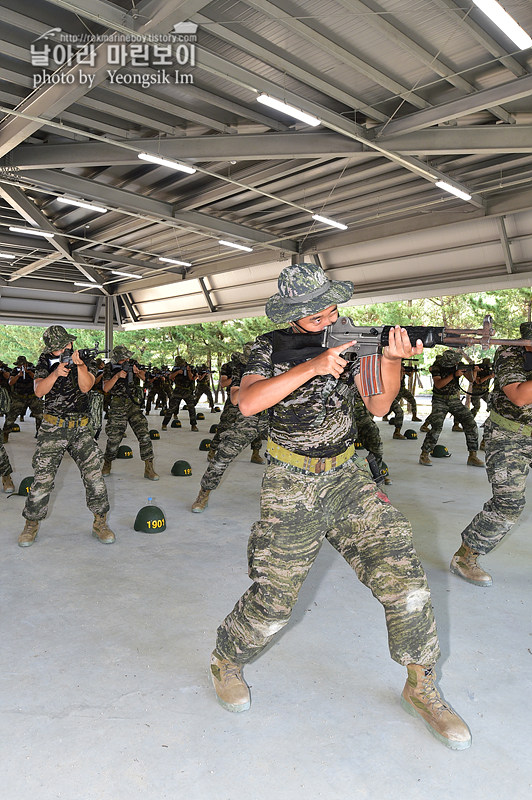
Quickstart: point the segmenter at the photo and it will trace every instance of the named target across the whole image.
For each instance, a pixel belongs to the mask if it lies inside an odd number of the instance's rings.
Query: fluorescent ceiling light
[[[523,50],[532,46],[532,39],[511,16],[502,7],[496,0],[473,0],[473,3],[513,41],[516,46]]]
[[[326,225],[337,228],[341,230],[347,230],[347,225],[340,223],[320,215],[314,214],[311,218]]]
[[[230,242],[222,240],[219,240],[219,244],[228,247],[233,248],[247,252],[253,252],[252,248],[235,243]]]
[[[139,279],[143,276],[141,276],[134,274],[120,271],[112,270],[112,274],[119,276],[133,278]]]
[[[97,283],[87,282],[74,282],[74,286],[87,287],[101,289],[103,289],[103,285]]]
[[[34,235],[37,236],[41,236],[47,238],[53,238],[55,234],[42,231],[34,228],[10,226],[9,231],[17,233]]]
[[[294,107],[266,94],[262,94],[257,97],[258,102],[259,102],[306,123],[312,126],[316,126],[321,124],[320,120],[298,108]]]
[[[468,202],[471,198],[471,195],[459,189],[454,186],[443,181],[436,181],[435,185],[439,188],[452,194]]]
[[[189,174],[195,174],[196,169],[173,160],[146,153],[139,153],[137,158],[176,170],[185,172]]]
[[[96,211],[100,213],[105,213],[109,210],[102,206],[85,201],[80,200],[64,196],[57,197],[57,201],[63,204],[76,206],[82,208]]]
[[[179,260],[163,257],[159,257],[159,261],[176,265],[188,267],[192,266],[191,262],[186,262]]]
[[[12,254],[4,253],[0,253],[0,258],[3,259],[10,259],[16,257]]]

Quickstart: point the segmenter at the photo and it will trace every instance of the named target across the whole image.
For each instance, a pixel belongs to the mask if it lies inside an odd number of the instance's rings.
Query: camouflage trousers
[[[139,443],[140,459],[144,461],[154,458],[152,443],[149,436],[148,425],[146,418],[138,405],[128,398],[114,396],[111,400],[105,432],[107,437],[107,443],[105,453],[105,458],[108,462],[116,459],[119,447],[125,434],[128,422]]]
[[[222,434],[236,424],[239,418],[242,417],[238,407],[233,404],[229,398],[225,402],[217,427],[217,431],[214,435],[210,445],[210,451],[215,451],[219,446]],[[249,443],[253,450],[257,450],[261,447],[263,436],[259,435]]]
[[[249,576],[254,581],[218,629],[216,647],[218,655],[234,663],[245,664],[258,654],[288,622],[302,584],[316,558],[324,538],[341,554],[384,607],[391,658],[401,664],[435,665],[440,653],[429,588],[423,568],[413,547],[411,526],[408,521],[377,488],[368,473],[352,460],[336,469],[319,475],[298,472],[279,464],[269,464],[264,476],[261,495],[261,520],[253,525],[248,547]]]
[[[209,386],[202,386],[197,387],[195,392],[194,399],[196,405],[204,394],[207,398],[207,401],[211,410],[214,408],[214,402],[212,392]]]
[[[396,396],[391,405],[389,413],[392,413],[396,428],[397,427],[402,427],[404,420],[404,412],[402,407],[399,401],[399,396]]]
[[[95,439],[98,439],[102,428],[104,399],[104,394],[99,391],[91,390],[88,395],[89,401],[89,414],[90,422],[94,435]]]
[[[103,459],[102,453],[95,441],[90,426],[69,429],[54,425],[44,420],[37,436],[37,443],[32,462],[34,473],[34,479],[29,491],[22,515],[27,519],[36,521],[44,519],[47,514],[50,495],[54,487],[54,479],[65,453],[68,452],[77,465],[81,475],[85,489],[87,506],[93,514],[106,514],[110,509],[104,479],[101,474]],[[76,505],[76,500],[72,498],[72,510]]]
[[[485,460],[487,476],[492,488],[492,497],[484,505],[482,509],[462,532],[462,539],[471,549],[482,554],[489,553],[504,537],[518,520],[524,508],[527,476],[532,458],[532,438],[519,435],[518,433],[505,430],[488,419],[485,424],[484,432],[485,440]]]
[[[268,417],[264,414],[245,417],[239,413],[239,417],[233,426],[221,434],[219,446],[215,450],[214,458],[210,462],[201,480],[201,490],[213,490],[217,488],[227,468],[246,446],[259,440],[258,448],[262,442],[262,437],[266,438],[268,434]]]
[[[478,429],[471,412],[460,400],[459,396],[442,397],[433,394],[432,401],[432,409],[431,413],[425,422],[426,425],[430,420],[431,429],[426,435],[421,447],[422,452],[430,453],[437,443],[443,427],[443,424],[447,414],[451,414],[454,418],[456,422],[461,423],[464,430],[468,451],[476,451],[478,448]]]
[[[487,405],[489,397],[489,392],[485,392],[481,394],[472,394],[471,399],[471,412],[474,418],[480,409],[481,405],[481,400],[483,400]]]
[[[378,426],[364,406],[363,410],[358,409],[358,403],[355,408],[355,420],[357,433],[357,437],[367,451],[374,454],[379,465],[382,463],[383,449],[383,445]]]
[[[196,425],[197,420],[195,408],[194,395],[192,390],[190,391],[180,391],[182,392],[172,394],[167,410],[163,419],[163,425],[167,425],[173,414],[178,414],[180,405],[182,400],[184,402],[188,412],[191,426]]]
[[[397,396],[396,399],[399,403],[403,399],[410,405],[412,416],[417,416],[417,402],[413,393],[409,391],[406,387],[401,387]]]
[[[0,476],[6,476],[12,474],[12,469],[7,452],[3,444],[0,442]]]
[[[43,412],[43,400],[34,394],[25,395],[11,392],[11,404],[10,409],[6,416],[3,432],[8,433],[12,430],[13,425],[19,416],[24,416],[29,408],[35,419],[37,432],[42,422]]]
[[[150,389],[147,395],[146,400],[146,413],[149,414],[151,410],[152,403],[161,403],[162,408],[166,408],[168,404],[168,393],[161,389]]]

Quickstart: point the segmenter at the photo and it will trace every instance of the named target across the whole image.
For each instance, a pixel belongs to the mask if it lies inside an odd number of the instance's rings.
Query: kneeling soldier
[[[101,472],[103,456],[93,437],[93,432],[89,422],[89,409],[88,394],[94,383],[97,367],[93,359],[84,364],[77,350],[72,352],[72,343],[76,338],[59,325],[48,327],[42,336],[46,349],[40,356],[35,371],[35,394],[40,398],[45,396],[43,420],[37,438],[37,443],[32,462],[34,477],[23,512],[26,522],[17,542],[23,547],[32,545],[36,538],[40,520],[46,518],[50,494],[54,485],[54,479],[65,452],[69,453],[79,468],[85,488],[87,506],[94,515],[93,535],[105,544],[115,542],[114,534],[107,525],[106,518],[109,507],[107,492]]]

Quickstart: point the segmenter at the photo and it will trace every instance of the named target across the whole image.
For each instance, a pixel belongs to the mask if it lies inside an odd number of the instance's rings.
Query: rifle
[[[105,354],[109,353],[109,350],[100,350],[97,342],[93,348],[83,348],[78,350],[81,360],[86,364],[95,358],[98,354]],[[73,350],[68,349],[55,359],[50,359],[50,364],[59,363],[59,362],[66,363],[69,367],[76,366],[72,359]]]
[[[274,363],[296,361],[300,362],[319,355],[326,349],[331,348],[354,341],[341,355],[347,361],[360,360],[361,394],[365,397],[382,393],[379,357],[383,348],[389,344],[389,333],[393,326],[356,326],[350,317],[340,316],[335,323],[317,334],[297,334],[273,331],[274,352],[272,358]],[[482,329],[460,329],[432,326],[403,326],[413,346],[420,339],[424,346],[430,348],[439,345],[452,348],[461,348],[477,344],[485,351],[492,345],[503,345],[532,346],[532,340],[522,339],[493,339],[493,319],[488,315],[484,317]]]

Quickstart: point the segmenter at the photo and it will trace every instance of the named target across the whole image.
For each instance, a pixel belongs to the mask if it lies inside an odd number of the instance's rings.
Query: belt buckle
[[[317,474],[319,474],[325,471],[326,465],[326,460],[325,458],[321,458],[316,461],[314,472]]]

